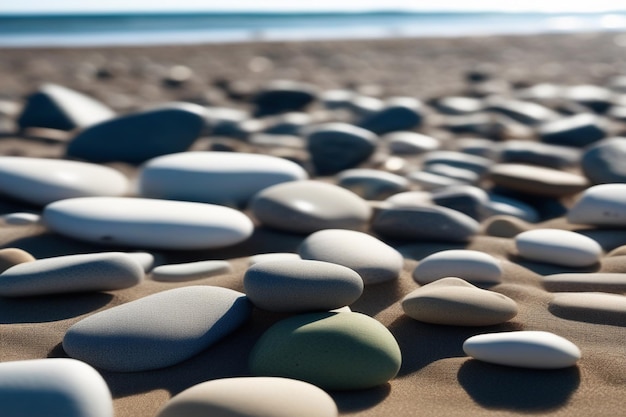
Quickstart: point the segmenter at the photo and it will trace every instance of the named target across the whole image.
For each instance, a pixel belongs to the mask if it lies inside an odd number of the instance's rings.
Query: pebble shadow
[[[468,394],[480,405],[488,409],[507,410],[529,413],[541,413],[559,408],[567,403],[580,384],[580,372],[577,366],[556,370],[537,370],[494,365],[471,359],[465,362],[460,368],[457,375],[458,381]]]

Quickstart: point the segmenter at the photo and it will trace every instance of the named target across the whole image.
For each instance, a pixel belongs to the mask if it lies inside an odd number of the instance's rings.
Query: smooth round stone
[[[415,98],[407,97],[396,97],[390,99],[385,103],[383,108],[367,116],[359,122],[359,126],[377,134],[383,134],[395,131],[409,130],[421,124],[423,118],[421,102]]]
[[[206,125],[206,113],[204,107],[190,103],[168,103],[158,107],[117,117],[91,126],[81,132],[68,144],[66,152],[67,156],[95,162],[105,162],[118,161],[139,164],[157,156],[186,151],[201,134]]]
[[[563,92],[563,96],[567,99],[583,105],[589,108],[596,113],[605,113],[614,103],[613,92],[606,88],[594,85],[577,85],[566,88]]]
[[[300,254],[292,253],[267,253],[255,255],[250,257],[249,262],[249,266],[251,266],[262,262],[271,261],[295,260],[301,259]]]
[[[610,320],[615,318],[622,324],[626,319],[626,296],[619,294],[610,294],[599,292],[566,292],[555,294],[549,305],[550,309],[558,310],[561,313],[565,313],[569,315],[573,318],[578,318],[585,322],[590,318],[599,319],[606,318]]]
[[[415,240],[427,240],[453,242],[468,242],[478,231],[480,226],[478,222],[470,217],[458,211],[438,206],[422,206],[424,207],[401,208],[394,208],[382,210],[373,220],[372,228],[376,233],[389,238]]]
[[[162,263],[163,260],[161,256],[157,255],[147,252],[126,252],[126,254],[136,261],[143,269],[145,273],[149,273],[154,267]]]
[[[52,416],[75,417],[113,417],[114,413],[112,397],[107,384],[97,371],[90,366],[80,361],[66,358],[48,358],[5,362],[0,363],[0,399],[3,417],[48,417]]]
[[[302,242],[299,248],[301,258],[329,262],[345,266],[355,271],[359,274],[366,285],[389,281],[398,278],[403,268],[403,256],[392,247],[370,235],[361,232],[346,230],[329,229],[313,233]]]
[[[514,331],[476,335],[467,339],[463,345],[464,352],[475,359],[494,364],[518,367],[540,369],[559,369],[574,366],[581,357],[580,349],[570,341],[553,333],[542,331]]]
[[[482,100],[471,97],[455,96],[450,96],[446,97],[442,97],[436,101],[435,106],[439,112],[450,115],[462,115],[469,114],[481,111],[483,108],[483,104]]]
[[[543,166],[556,169],[573,166],[579,163],[581,158],[582,153],[580,149],[565,146],[553,145],[538,142],[517,140],[503,142],[499,149],[500,157],[500,161],[504,163],[518,163]]]
[[[288,80],[276,80],[269,83],[265,86],[252,98],[252,102],[256,105],[255,116],[260,116],[271,115],[291,111],[299,111],[303,109],[311,103],[317,98],[317,90],[315,86],[310,84]]]
[[[431,196],[433,203],[445,207],[461,212],[479,221],[483,218],[484,207],[489,201],[489,197],[485,191],[480,188],[468,185],[460,185],[458,186],[453,186],[434,191]]]
[[[243,282],[246,294],[255,306],[265,310],[279,312],[302,312],[322,310],[330,310],[351,304],[359,298],[363,291],[363,281],[359,274],[351,269],[337,264],[313,260],[285,260],[283,261],[268,261],[259,263],[250,267],[244,275]]]
[[[348,107],[354,114],[358,116],[365,117],[376,113],[380,111],[384,106],[384,102],[378,98],[360,94],[355,94],[351,100]]]
[[[214,136],[236,136],[241,124],[250,119],[250,115],[246,112],[241,110],[221,107],[206,107],[205,112],[207,123],[211,130],[211,134]]]
[[[530,230],[531,226],[527,223],[519,218],[507,215],[497,215],[487,219],[483,223],[483,233],[489,236],[508,238],[512,238],[525,231]]]
[[[390,204],[395,207],[418,207],[433,204],[432,199],[432,193],[425,191],[408,191],[393,195],[387,198],[385,202]]]
[[[236,377],[209,381],[192,386],[174,397],[160,410],[156,417],[205,417],[210,416],[233,417],[338,417],[337,407],[333,399],[324,390],[306,382],[292,379],[276,377]]]
[[[558,113],[540,104],[528,101],[505,99],[501,97],[493,97],[485,99],[485,110],[502,114],[518,122],[529,125],[533,125],[549,121],[558,118]]]
[[[273,186],[261,191],[252,199],[249,207],[254,215],[263,225],[288,232],[303,233],[312,233],[319,230],[336,228],[345,229],[363,229],[371,217],[371,208],[364,200],[352,192],[336,185],[315,181],[294,181]]]
[[[503,271],[498,260],[492,256],[483,252],[471,250],[445,250],[430,255],[422,259],[414,270],[412,275],[415,281],[422,285],[430,283],[445,277],[457,277],[470,282],[495,284],[501,282]]]
[[[11,197],[33,204],[42,206],[58,200],[81,197],[98,196],[122,196],[128,191],[129,183],[126,177],[121,173],[109,167],[83,162],[51,159],[22,157],[0,156],[0,192]]]
[[[209,261],[202,261],[180,264],[176,264],[160,265],[152,270],[152,279],[156,281],[169,282],[181,282],[201,279],[232,272],[233,268],[229,261],[211,260]]]
[[[358,313],[341,313],[328,312],[304,314],[285,319],[275,324],[263,334],[255,346],[250,356],[250,370],[253,375],[262,376],[278,376],[302,380],[316,385],[325,390],[350,390],[371,388],[385,383],[395,377],[401,366],[401,351],[395,339],[386,327],[371,317]]]
[[[112,244],[145,248],[176,249],[205,249],[230,246],[246,240],[252,233],[254,227],[250,219],[241,212],[226,207],[200,203],[133,198],[93,197],[63,200],[51,204],[45,207],[43,215],[45,224],[58,233],[77,239],[95,243]]]
[[[6,270],[0,274],[0,296],[7,297],[20,297],[81,292],[119,290],[137,285],[144,279],[144,271],[136,261],[124,253],[118,252],[71,255],[42,259],[29,262],[20,263]]]
[[[389,150],[392,154],[401,155],[418,155],[438,149],[441,145],[439,140],[431,136],[409,131],[398,131],[389,133],[381,137],[382,141],[386,142]]]
[[[308,175],[302,167],[288,160],[267,155],[225,152],[185,152],[159,157],[145,163],[138,177],[139,192],[141,196],[151,198],[192,201],[226,205],[245,206],[251,197],[259,191],[276,184],[290,181],[307,179]]]
[[[515,244],[520,256],[529,260],[572,267],[584,267],[596,264],[600,259],[603,253],[601,246],[594,240],[583,235],[571,231],[556,229],[536,229],[520,233],[515,238]]]
[[[603,140],[586,149],[581,161],[581,166],[586,177],[594,184],[613,183],[626,183],[626,164],[623,163],[626,159],[626,138],[622,137],[615,137]]]
[[[332,110],[348,108],[350,104],[356,93],[352,90],[340,89],[334,89],[321,92],[319,98],[324,107]]]
[[[475,184],[479,182],[480,176],[475,172],[471,170],[460,168],[450,165],[443,163],[435,163],[433,164],[429,164],[424,167],[424,172],[426,172],[454,179],[464,184]]]
[[[342,187],[347,189],[367,200],[381,200],[399,192],[406,191],[409,187],[409,181],[404,177],[391,173],[373,169],[349,169],[339,174],[337,178],[337,184]]]
[[[344,170],[355,167],[369,158],[376,148],[377,137],[373,132],[356,126],[344,123],[326,123],[309,128],[305,133],[308,143],[308,149],[311,155],[312,162],[318,175],[332,175]]]
[[[4,248],[0,250],[0,273],[16,265],[29,262],[37,260],[28,252],[18,248]]]
[[[17,212],[15,213],[11,213],[0,216],[0,218],[4,224],[12,226],[26,226],[38,224],[41,220],[41,216],[37,214],[33,213],[23,212]]]
[[[269,126],[262,131],[272,136],[289,135],[298,135],[302,128],[312,123],[313,118],[309,113],[295,112],[290,112],[275,117],[269,120]],[[304,143],[301,137],[297,136],[293,136],[297,139],[291,139],[299,147],[303,147]]]
[[[488,200],[482,208],[482,212],[483,216],[488,217],[500,215],[506,215],[516,217],[526,222],[533,223],[540,221],[540,214],[535,208],[517,199],[497,194],[488,194]]]
[[[423,190],[435,190],[441,188],[458,185],[466,185],[467,182],[447,176],[431,172],[423,171],[417,171],[408,174],[407,178],[411,181],[419,185]]]
[[[626,273],[563,273],[545,276],[542,281],[544,286],[548,291],[555,292],[598,292],[621,293],[626,293]]]
[[[102,369],[117,372],[128,372],[143,371],[162,368],[182,362],[221,340],[249,319],[252,308],[245,294],[227,288],[208,286],[189,286],[161,292],[96,313],[78,322],[70,327],[63,338],[63,348],[68,355]]]
[[[591,187],[584,191],[580,197],[567,213],[567,219],[569,223],[594,225],[603,226],[622,226],[626,225],[626,184],[603,184]]]
[[[489,173],[489,179],[499,186],[506,188],[531,194],[555,197],[565,196],[578,193],[584,190],[589,184],[586,178],[580,175],[548,168],[522,164],[497,164],[492,167]]]
[[[607,131],[601,119],[595,115],[584,113],[547,122],[540,126],[537,132],[542,142],[550,144],[561,145],[581,148],[589,145],[602,139],[607,136]]]
[[[424,166],[435,164],[442,164],[466,170],[472,171],[479,175],[483,175],[493,163],[491,160],[478,156],[460,152],[450,151],[435,151],[429,153],[424,157],[423,162]]]
[[[418,288],[404,297],[401,303],[404,313],[415,320],[435,324],[459,326],[484,326],[500,324],[509,320],[516,316],[518,311],[517,304],[510,298],[498,293],[478,288],[459,278],[453,277],[446,277]]]
[[[49,128],[61,130],[71,130],[95,124],[114,117],[115,113],[108,107],[92,98],[70,89],[56,84],[45,84],[27,98],[27,102],[17,121],[20,128],[37,127]]]

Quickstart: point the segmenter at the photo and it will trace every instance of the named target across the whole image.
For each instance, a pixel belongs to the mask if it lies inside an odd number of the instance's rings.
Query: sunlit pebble
[[[391,156],[393,157],[388,157],[382,166],[384,170],[394,173],[403,172],[407,167],[407,163],[405,159],[399,157],[395,157]]]
[[[175,65],[169,69],[167,78],[171,81],[179,83],[182,83],[187,81],[191,78],[193,74],[192,70],[188,67],[183,65]]]

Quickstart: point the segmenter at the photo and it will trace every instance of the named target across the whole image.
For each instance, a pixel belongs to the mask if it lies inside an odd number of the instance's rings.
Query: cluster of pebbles
[[[626,78],[616,78],[609,86],[540,84],[518,89],[511,96],[446,96],[424,103],[412,97],[377,98],[349,90],[322,91],[313,85],[292,81],[273,81],[251,97],[248,110],[175,102],[120,115],[96,100],[63,86],[48,84],[31,94],[13,118],[21,130],[68,131],[63,159],[0,156],[0,191],[5,197],[33,206],[32,211],[3,214],[4,227],[42,227],[49,232],[103,247],[103,251],[38,259],[17,247],[0,249],[0,297],[13,299],[128,289],[150,280],[175,283],[179,286],[88,315],[68,328],[61,342],[67,357],[0,363],[0,397],[4,416],[43,415],[52,408],[64,417],[112,417],[111,393],[96,369],[115,372],[149,371],[175,366],[217,343],[225,343],[261,310],[283,315],[259,337],[248,359],[250,375],[211,380],[188,388],[163,405],[158,417],[211,415],[246,416],[337,416],[338,408],[326,391],[367,389],[383,385],[397,376],[407,351],[391,330],[372,317],[349,309],[365,292],[395,281],[410,264],[415,289],[400,296],[401,309],[408,318],[437,326],[481,327],[462,344],[466,354],[477,360],[511,367],[557,369],[575,366],[585,356],[573,341],[541,329],[512,331],[490,332],[482,327],[514,321],[520,311],[514,295],[499,292],[513,261],[520,266],[537,263],[568,272],[542,276],[541,285],[556,293],[549,308],[603,313],[626,324],[626,263],[616,262],[612,273],[595,272],[606,257],[624,255],[626,216],[626,139],[619,136],[626,118]],[[240,277],[244,291],[196,283],[199,279],[237,273],[229,259],[199,259],[184,263],[165,263],[168,253],[193,250],[208,251],[245,244],[262,229],[302,237],[296,253],[254,253]],[[466,248],[482,235],[514,242],[506,258]],[[431,247],[428,256],[410,257],[410,246]]]

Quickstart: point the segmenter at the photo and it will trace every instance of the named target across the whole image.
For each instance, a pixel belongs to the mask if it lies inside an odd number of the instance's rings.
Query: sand
[[[331,392],[342,414],[367,417],[408,416],[485,416],[494,415],[614,416],[623,414],[623,400],[626,390],[626,317],[586,316],[584,312],[549,308],[553,295],[541,286],[541,275],[568,272],[566,268],[523,261],[516,254],[513,239],[480,235],[467,244],[404,243],[400,248],[406,259],[400,279],[366,287],[362,297],[351,306],[353,310],[372,316],[388,327],[402,348],[403,362],[399,375],[388,384],[365,391]],[[511,84],[546,82],[604,84],[609,77],[626,70],[626,35],[614,33],[517,37],[281,43],[261,43],[166,47],[2,50],[0,58],[0,95],[5,113],[12,113],[11,105],[42,82],[55,82],[90,94],[122,112],[170,99],[191,100],[204,104],[246,107],[236,96],[244,97],[267,80],[283,78],[310,81],[324,88],[357,87],[372,95],[413,95],[424,100],[446,94],[460,95],[469,88],[464,78],[467,71],[481,66],[498,77],[492,88],[508,89]],[[66,329],[86,316],[157,292],[185,285],[216,285],[243,291],[242,278],[251,255],[273,252],[294,252],[305,237],[259,228],[250,240],[231,248],[207,251],[158,252],[167,264],[215,259],[232,261],[233,272],[187,283],[156,282],[150,279],[135,288],[101,293],[21,299],[0,299],[0,361],[66,356],[60,344]],[[465,248],[491,253],[503,262],[503,282],[490,288],[517,301],[520,313],[507,324],[480,328],[451,327],[420,323],[404,316],[399,301],[418,286],[410,275],[420,259],[438,250]],[[170,397],[195,384],[216,378],[248,375],[248,354],[257,339],[271,324],[286,316],[256,310],[247,325],[215,346],[176,366],[149,372],[125,373],[101,372],[113,394],[116,417],[152,417]],[[512,330],[545,330],[561,335],[579,346],[583,355],[577,367],[554,371],[527,370],[485,364],[464,356],[462,342],[475,334]],[[37,258],[126,248],[90,245],[55,235],[41,226],[5,226],[0,226],[0,247],[22,248]],[[66,134],[44,131],[15,134],[10,125],[1,125],[0,154],[57,157],[62,156]],[[185,65],[193,70],[193,78],[183,87],[168,87],[162,83],[164,71],[175,65]],[[584,270],[597,272],[626,272],[626,262],[615,256]],[[594,232],[604,240],[606,252],[626,243],[626,232]],[[0,214],[22,211],[37,212],[37,208],[2,198]],[[532,227],[554,227],[578,230],[559,218]],[[111,164],[132,177],[137,168],[126,164]],[[231,98],[215,86],[230,82]]]

